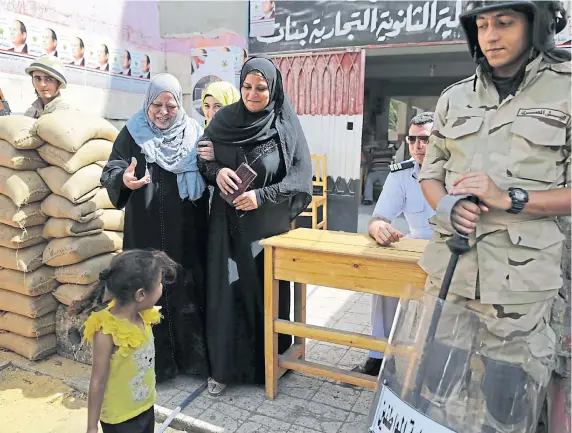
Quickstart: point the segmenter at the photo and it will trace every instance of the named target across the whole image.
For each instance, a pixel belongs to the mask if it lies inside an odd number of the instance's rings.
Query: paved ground
[[[221,397],[210,397],[206,391],[184,410],[183,414],[222,428],[227,432],[248,433],[284,432],[289,433],[358,433],[367,432],[366,422],[373,396],[373,392],[360,388],[291,372],[280,380],[278,397],[273,401],[267,400],[263,387],[243,387],[229,388]],[[361,333],[370,333],[370,295],[322,287],[307,286],[307,323]],[[333,344],[308,340],[306,359],[349,370],[364,361],[368,351]],[[174,408],[191,392],[200,386],[201,382],[187,377],[181,377],[158,388],[159,404],[167,408]],[[360,206],[358,226],[358,232],[366,233],[369,220],[373,211],[373,206]],[[396,227],[406,234],[408,230],[406,221],[402,216],[395,220]]]
[[[367,417],[374,394],[364,389],[291,372],[280,380],[278,397],[273,401],[267,400],[263,387],[250,386],[230,388],[220,397],[212,397],[205,391],[181,413],[187,417],[175,426],[181,430],[185,425],[194,425],[186,431],[244,433],[318,433],[359,433],[367,431]],[[307,294],[307,323],[316,325],[326,326],[348,331],[364,333],[370,333],[370,295],[308,285]],[[15,366],[61,379],[67,384],[85,393],[89,382],[90,367],[55,356],[40,362],[30,362],[8,352],[0,352],[0,361],[10,361]],[[366,359],[368,353],[364,350],[309,340],[307,344],[306,359],[349,370]],[[180,377],[170,382],[159,386],[157,405],[167,409],[155,408],[160,415],[157,421],[162,421],[168,414],[168,409],[173,409],[202,384],[200,380],[187,377]],[[359,232],[365,232],[374,206],[361,206],[359,220]],[[401,216],[395,224],[405,235],[408,225]]]
[[[313,433],[317,432],[334,433],[351,433],[366,432],[367,415],[372,401],[373,393],[364,389],[340,384],[291,372],[280,380],[278,397],[273,401],[266,400],[264,388],[251,386],[230,388],[220,397],[211,397],[205,392],[183,411],[183,414],[222,428],[227,432],[248,433],[261,432]],[[307,323],[356,332],[369,333],[369,295],[319,287],[308,286]],[[367,355],[367,351],[309,340],[307,344],[307,360],[348,369],[363,361]],[[201,381],[186,377],[180,377],[158,388],[159,399],[157,403],[168,408],[174,408],[191,392],[201,385]]]

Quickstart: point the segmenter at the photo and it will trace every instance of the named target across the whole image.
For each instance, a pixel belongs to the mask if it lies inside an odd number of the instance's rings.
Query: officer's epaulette
[[[562,73],[569,74],[572,72],[572,62],[568,61],[566,62],[550,64],[550,69],[558,73]]]
[[[441,96],[447,92],[450,89],[456,86],[467,82],[471,82],[474,81],[475,77],[475,74],[473,74],[473,75],[469,77],[454,83],[451,85],[447,87],[441,92]]]
[[[414,167],[415,163],[412,161],[402,161],[404,162],[389,165],[390,171],[392,173],[407,169]]]

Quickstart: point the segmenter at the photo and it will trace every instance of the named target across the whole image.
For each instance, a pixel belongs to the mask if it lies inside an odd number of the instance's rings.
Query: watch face
[[[514,190],[513,193],[515,199],[519,201],[523,201],[526,199],[526,195],[523,191],[519,190]]]

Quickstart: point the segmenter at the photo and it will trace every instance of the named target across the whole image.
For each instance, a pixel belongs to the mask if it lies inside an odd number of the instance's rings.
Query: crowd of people
[[[102,305],[85,323],[85,337],[95,345],[89,397],[88,433],[96,433],[100,421],[104,432],[153,432],[155,385],[183,373],[208,378],[208,393],[218,397],[228,385],[264,383],[264,253],[258,241],[289,231],[291,222],[309,205],[312,193],[312,163],[303,130],[285,92],[280,72],[269,57],[253,56],[242,65],[239,90],[227,82],[214,82],[203,92],[202,107],[206,117],[206,129],[184,112],[182,86],[172,74],[158,74],[151,80],[141,108],[120,131],[100,180],[116,209],[125,209],[124,249],[101,274],[94,295],[84,303]],[[547,389],[554,348],[538,347],[538,341],[555,341],[550,324],[551,306],[562,284],[560,265],[563,238],[554,217],[571,214],[570,100],[563,99],[563,91],[570,90],[570,53],[554,48],[554,34],[564,22],[550,2],[527,2],[536,6],[468,1],[460,20],[478,67],[475,75],[444,90],[434,112],[421,114],[411,119],[407,139],[412,159],[392,166],[368,227],[369,235],[382,247],[398,242],[405,236],[391,224],[402,213],[410,226],[407,237],[430,240],[419,265],[428,273],[425,292],[436,296],[444,276],[448,251],[445,242],[456,232],[468,237],[475,246],[460,261],[447,299],[480,314],[489,333],[483,353],[486,359],[482,390],[492,428],[515,433],[540,410],[525,384],[532,379]],[[25,115],[36,118],[51,112],[70,108],[60,92],[67,84],[63,66],[55,57],[43,56],[27,67],[37,98]],[[453,339],[442,326],[432,372],[449,381],[462,381],[463,372],[446,370],[447,359],[469,349],[475,336],[466,335],[467,348],[444,344]],[[373,336],[388,337],[399,300],[375,296],[372,305]],[[280,282],[279,318],[290,318],[290,282]],[[353,370],[363,374],[378,375],[383,354],[372,352],[366,362]],[[520,408],[507,414],[497,409],[516,394],[522,397]],[[510,376],[517,367],[522,380],[495,386],[494,378]],[[284,353],[291,345],[291,336],[279,335],[279,352]],[[509,356],[500,356],[497,349],[508,341],[514,349]],[[518,327],[518,335],[506,331]]]

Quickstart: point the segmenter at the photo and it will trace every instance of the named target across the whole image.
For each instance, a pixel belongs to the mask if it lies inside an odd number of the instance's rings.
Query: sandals
[[[208,379],[207,389],[208,393],[212,396],[218,396],[222,394],[228,386],[225,384],[219,383],[212,378]]]

